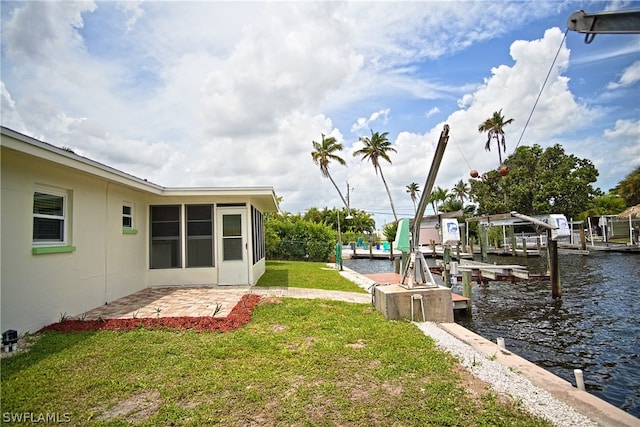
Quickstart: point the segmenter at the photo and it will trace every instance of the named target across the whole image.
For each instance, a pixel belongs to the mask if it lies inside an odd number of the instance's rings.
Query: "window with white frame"
[[[133,229],[133,207],[130,203],[124,202],[122,208],[122,227],[126,229]]]
[[[69,227],[67,214],[68,196],[68,192],[61,190],[42,187],[35,188],[33,199],[33,245],[64,245],[67,243],[68,227]]]

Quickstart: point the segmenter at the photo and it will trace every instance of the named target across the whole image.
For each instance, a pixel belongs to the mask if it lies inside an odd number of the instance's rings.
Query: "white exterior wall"
[[[272,211],[277,208],[273,189],[249,188],[230,189],[190,188],[166,189],[99,164],[67,153],[3,128],[0,176],[0,268],[0,297],[1,303],[0,330],[16,329],[19,333],[35,332],[46,325],[60,320],[61,315],[77,316],[91,309],[150,286],[163,285],[214,285],[218,283],[218,268],[199,268],[149,269],[150,230],[149,217],[150,205],[227,204],[245,204],[246,259],[249,284],[255,284],[265,270],[264,258],[254,265],[252,260],[251,205],[263,210]],[[33,198],[37,185],[67,192],[68,215],[65,225],[69,232],[66,245],[76,247],[73,252],[33,254]],[[133,207],[133,234],[124,233],[122,226],[122,207],[125,202]],[[221,236],[214,232],[216,261],[220,250]]]
[[[57,321],[63,313],[73,316],[145,287],[144,260],[145,246],[141,244],[143,235],[123,235],[121,223],[122,196],[143,205],[144,201],[139,194],[120,187],[119,191],[105,181],[58,165],[9,150],[2,149],[1,247],[2,251],[1,292],[2,301],[1,330],[15,329],[21,332],[34,332],[44,325]],[[32,255],[33,223],[33,195],[37,184],[68,191],[68,244],[77,248],[74,252]]]

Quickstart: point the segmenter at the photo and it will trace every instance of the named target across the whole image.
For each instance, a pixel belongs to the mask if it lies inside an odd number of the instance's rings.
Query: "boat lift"
[[[413,221],[413,229],[410,237],[410,250],[409,261],[403,270],[403,275],[401,281],[401,285],[407,289],[422,288],[437,288],[438,286],[434,280],[426,261],[419,247],[420,228],[421,220],[427,207],[436,178],[444,153],[449,137],[449,125],[445,124],[440,136],[423,190]],[[409,281],[405,283],[407,277]]]
[[[573,13],[569,18],[567,22],[567,29],[585,34],[585,43],[590,44],[594,39],[596,34],[635,34],[640,33],[640,10],[612,11],[588,13],[581,10]]]
[[[561,286],[559,272],[558,249],[557,242],[562,239],[569,238],[571,233],[568,222],[565,216],[561,214],[553,214],[530,216],[513,211],[507,214],[489,215],[479,217],[467,218],[466,222],[478,222],[484,226],[517,225],[533,225],[537,233],[541,229],[546,230],[547,236],[547,246],[549,265],[549,276],[552,288],[552,297],[556,298],[561,296]]]

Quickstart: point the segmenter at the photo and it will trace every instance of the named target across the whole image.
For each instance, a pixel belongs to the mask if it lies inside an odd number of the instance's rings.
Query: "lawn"
[[[323,425],[363,426],[375,425],[458,426],[535,426],[548,424],[523,412],[515,402],[491,393],[486,386],[461,369],[452,356],[437,349],[433,341],[409,322],[387,320],[367,304],[356,304],[337,301],[265,298],[254,310],[251,321],[241,328],[227,333],[186,330],[138,328],[130,331],[92,331],[73,333],[49,332],[37,334],[30,350],[1,360],[1,403],[3,424],[15,416],[54,416],[73,425],[116,426],[125,425],[155,426],[159,425],[292,426]],[[269,263],[270,272],[282,266],[297,283],[299,272],[288,263]]]
[[[241,329],[226,333],[202,333],[191,331],[139,329],[127,332],[101,331],[77,333],[44,332],[28,352],[2,360],[2,415],[28,412],[66,415],[76,425],[263,425],[510,425],[545,425],[542,421],[522,413],[515,405],[484,390],[474,392],[464,387],[459,369],[451,356],[436,350],[433,341],[408,322],[388,321],[367,305],[340,302],[287,299],[270,299],[256,307],[251,322]]]
[[[257,286],[269,287],[282,286],[287,287],[308,288],[365,293],[368,292],[351,281],[343,277],[334,269],[325,263],[291,261],[266,261],[266,273],[258,281]]]

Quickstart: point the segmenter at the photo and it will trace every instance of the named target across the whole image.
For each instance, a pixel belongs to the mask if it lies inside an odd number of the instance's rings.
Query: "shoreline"
[[[432,338],[439,347],[457,357],[464,368],[476,377],[490,384],[495,391],[522,403],[524,409],[533,414],[541,416],[558,426],[578,425],[583,426],[640,426],[640,420],[627,412],[585,391],[579,390],[567,381],[477,334],[455,323],[413,322],[421,331]],[[344,266],[339,273],[369,292],[374,281]]]

